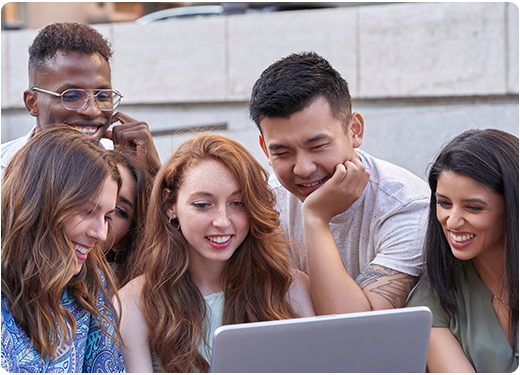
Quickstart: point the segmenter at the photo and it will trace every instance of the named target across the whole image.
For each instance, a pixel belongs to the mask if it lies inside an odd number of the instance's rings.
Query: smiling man
[[[132,149],[145,157],[152,170],[157,170],[161,164],[147,124],[136,120],[121,112],[113,113],[123,97],[121,93],[111,87],[111,74],[109,62],[112,54],[109,44],[103,36],[93,28],[87,25],[78,23],[56,23],[47,26],[40,31],[29,49],[29,89],[24,92],[24,102],[29,114],[35,117],[36,126],[25,136],[2,145],[1,156],[1,177],[8,163],[17,151],[35,134],[57,124],[63,124],[74,127],[88,136],[98,139],[107,138],[112,141],[114,148]],[[119,122],[120,124],[108,130],[110,125]],[[112,147],[109,140],[107,146]]]
[[[253,87],[249,108],[251,117],[260,130],[260,143],[274,172],[269,181],[277,196],[277,205],[283,229],[295,243],[289,246],[295,266],[309,275],[313,300],[318,314],[332,314],[402,307],[422,268],[422,248],[430,192],[426,183],[408,171],[372,156],[358,149],[362,143],[364,131],[364,119],[358,112],[351,112],[351,100],[347,83],[327,61],[315,53],[301,53],[283,58],[266,69]]]

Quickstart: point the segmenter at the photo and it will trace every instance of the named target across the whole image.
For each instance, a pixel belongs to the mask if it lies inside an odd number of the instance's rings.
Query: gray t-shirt
[[[370,264],[375,264],[407,274],[417,276],[421,273],[423,262],[422,251],[425,234],[429,202],[429,188],[426,182],[404,169],[385,161],[375,158],[360,150],[355,150],[370,173],[370,179],[361,196],[349,209],[333,218],[329,226],[346,270],[354,280]],[[307,273],[307,269],[300,200],[286,190],[279,182],[273,173],[269,182],[276,195],[278,211],[283,229],[296,243],[290,245],[290,251],[295,267]]]

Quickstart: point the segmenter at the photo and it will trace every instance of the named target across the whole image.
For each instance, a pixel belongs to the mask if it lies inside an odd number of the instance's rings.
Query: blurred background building
[[[446,141],[468,128],[499,128],[519,136],[519,13],[516,4],[491,2],[455,3],[270,2],[187,3],[173,2],[28,2],[5,3],[2,10],[1,55],[1,143],[26,134],[34,125],[34,119],[25,111],[22,92],[27,89],[27,50],[40,28],[52,22],[77,21],[91,24],[107,37],[114,50],[112,69],[113,86],[125,95],[119,109],[149,125],[163,162],[179,144],[193,132],[211,130],[233,138],[244,144],[269,171],[267,161],[258,144],[258,130],[248,116],[247,106],[252,85],[267,66],[290,53],[313,50],[327,58],[349,83],[353,100],[353,110],[361,113],[365,119],[365,134],[362,149],[378,157],[399,164],[425,179],[427,165]]]

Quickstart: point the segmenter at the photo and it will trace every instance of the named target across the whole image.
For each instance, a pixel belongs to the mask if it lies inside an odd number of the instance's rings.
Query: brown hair
[[[44,358],[53,356],[60,343],[59,337],[68,338],[67,323],[71,328],[73,340],[76,330],[76,321],[72,314],[61,304],[63,289],[67,286],[81,306],[101,320],[97,323],[105,334],[115,340],[120,341],[119,331],[113,322],[118,321],[110,299],[116,289],[100,248],[96,247],[91,251],[81,270],[77,275],[73,275],[77,260],[74,254],[73,245],[63,232],[64,224],[68,219],[84,211],[86,206],[99,194],[108,178],[115,180],[120,188],[121,181],[117,166],[110,158],[108,152],[98,147],[98,141],[89,138],[71,127],[59,127],[38,133],[16,154],[6,169],[2,183],[1,206],[1,267],[2,293],[7,298],[10,310],[16,323],[24,330],[37,350]],[[99,292],[107,299],[107,307],[96,302]],[[115,329],[114,336],[109,335],[104,327],[106,322]]]
[[[126,236],[127,242],[127,247],[116,252],[110,248],[105,255],[108,261],[118,265],[116,273],[118,286],[120,290],[130,279],[131,271],[135,264],[134,258],[137,256],[137,243],[141,233],[144,229],[144,224],[150,196],[153,185],[153,173],[148,166],[145,160],[135,153],[130,151],[119,151],[111,150],[110,153],[117,164],[129,170],[136,182],[136,189],[134,199],[135,203],[133,209],[133,222]]]
[[[279,214],[273,209],[275,198],[268,186],[268,176],[266,172],[244,147],[230,139],[219,135],[201,134],[183,143],[161,169],[156,177],[146,221],[146,231],[141,252],[145,280],[141,297],[143,311],[150,333],[149,340],[151,350],[156,352],[166,372],[190,372],[196,368],[203,372],[209,370],[209,365],[198,351],[200,342],[206,344],[204,322],[206,309],[203,297],[191,277],[189,271],[188,244],[181,231],[177,231],[168,221],[166,210],[176,202],[179,189],[186,174],[194,164],[202,160],[217,160],[226,165],[237,180],[241,188],[242,200],[249,216],[250,230],[246,238],[229,260],[222,275],[225,294],[223,324],[241,323],[291,318],[297,317],[286,297],[292,281],[286,247],[286,239],[279,230]],[[162,194],[164,187],[170,190],[170,195],[163,200]]]

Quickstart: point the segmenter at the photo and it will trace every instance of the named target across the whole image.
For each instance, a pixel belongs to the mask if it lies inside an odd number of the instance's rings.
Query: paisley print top
[[[1,300],[2,317],[1,322],[1,368],[9,372],[24,373],[59,372],[71,373],[80,372],[92,373],[97,372],[126,372],[121,347],[103,333],[99,326],[101,320],[98,316],[93,316],[80,305],[71,292],[65,289],[61,300],[63,305],[75,318],[77,322],[77,330],[74,339],[71,343],[71,327],[69,326],[69,334],[67,342],[61,345],[52,358],[42,358],[30,341],[24,330],[20,328],[14,320],[8,305],[7,299],[2,293]],[[98,294],[98,307],[102,311],[106,308],[106,300],[102,293]],[[105,322],[104,327],[108,333],[113,334],[114,330]],[[115,314],[112,310],[111,320],[114,324]]]

